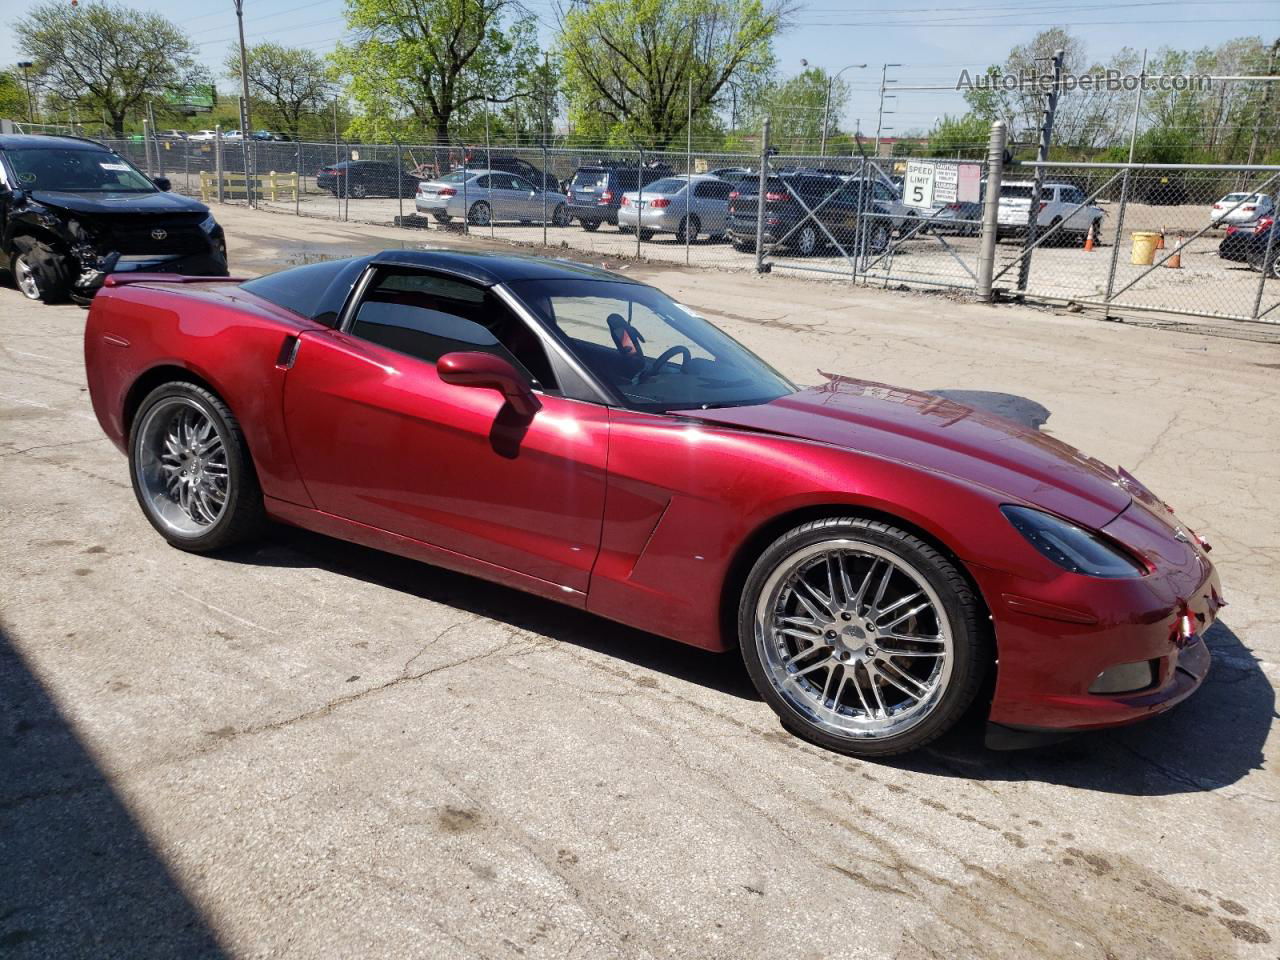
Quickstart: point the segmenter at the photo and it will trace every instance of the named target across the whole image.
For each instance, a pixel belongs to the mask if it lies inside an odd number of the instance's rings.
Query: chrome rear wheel
[[[207,532],[221,517],[231,493],[226,441],[211,416],[191,398],[169,397],[151,407],[140,426],[136,442],[135,468],[138,484],[145,497],[144,505],[150,514],[176,536],[197,537]]]

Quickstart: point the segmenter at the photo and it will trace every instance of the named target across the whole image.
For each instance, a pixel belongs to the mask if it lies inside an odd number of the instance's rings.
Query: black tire
[[[876,224],[872,229],[870,242],[871,252],[878,254],[887,249],[891,241],[891,232],[887,224],[882,222]]]
[[[70,265],[66,256],[51,246],[32,237],[19,236],[14,238],[9,260],[10,273],[14,283],[27,298],[49,304],[64,302],[71,292]]]
[[[467,219],[469,224],[477,226],[488,226],[492,217],[491,209],[486,201],[478,201],[471,206],[468,212]]]
[[[639,229],[639,237],[642,242],[647,242],[651,240],[656,233],[656,231],[651,229]]]
[[[582,229],[588,232],[593,232],[599,229],[602,221],[589,219],[580,219],[580,222]]]
[[[143,401],[132,421],[129,439],[129,466],[132,485],[142,511],[152,525],[171,545],[188,552],[205,553],[227,548],[253,539],[262,533],[267,523],[262,493],[243,433],[234,415],[219,397],[204,387],[186,381],[172,381],[155,388]],[[139,465],[146,455],[142,449],[144,428],[153,409],[176,399],[190,403],[215,424],[226,452],[227,482],[225,506],[216,520],[197,534],[180,534],[161,519],[143,489]]]
[[[1062,246],[1067,236],[1066,232],[1060,228],[1061,222],[1061,218],[1055,217],[1051,222],[1048,228],[1042,232],[1046,233],[1051,230],[1056,231],[1043,246]]]
[[[736,251],[746,253],[753,253],[755,250],[755,243],[748,241],[742,241],[731,238],[731,246]]]
[[[551,214],[551,225],[564,227],[570,225],[572,221],[565,204],[561,203],[556,205]]]
[[[883,757],[921,748],[955,725],[972,704],[994,660],[991,642],[982,625],[979,603],[969,584],[953,562],[929,544],[909,532],[882,521],[848,516],[808,522],[792,529],[772,543],[757,560],[746,580],[739,603],[738,632],[743,661],[758,692],[778,715],[784,726],[799,736],[832,750],[857,756]],[[938,697],[920,718],[900,732],[878,737],[842,736],[811,721],[779,694],[762,659],[761,638],[757,633],[757,606],[769,578],[800,551],[831,540],[857,542],[885,552],[913,568],[935,594],[945,612],[952,639],[952,671]]]
[[[678,243],[682,244],[695,242],[700,232],[700,222],[696,216],[683,218],[678,226],[676,234],[676,239]]]
[[[368,189],[363,183],[355,183],[350,186],[350,197],[356,199],[362,199],[368,196]]]
[[[443,224],[451,222],[453,218],[447,214],[438,212],[433,214],[435,220],[438,222]]]

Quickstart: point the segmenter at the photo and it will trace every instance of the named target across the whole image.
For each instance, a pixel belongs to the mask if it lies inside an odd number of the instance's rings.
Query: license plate
[[[595,193],[595,187],[581,187],[575,192],[586,193]]]

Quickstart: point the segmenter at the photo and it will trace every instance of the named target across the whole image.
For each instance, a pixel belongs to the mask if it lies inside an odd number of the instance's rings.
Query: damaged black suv
[[[227,276],[225,235],[205,204],[171,192],[166,178],[150,178],[113,151],[94,141],[74,137],[0,135],[0,266],[7,266],[19,290],[30,299],[55,302],[69,298],[87,303],[109,273],[141,271],[207,276]]]

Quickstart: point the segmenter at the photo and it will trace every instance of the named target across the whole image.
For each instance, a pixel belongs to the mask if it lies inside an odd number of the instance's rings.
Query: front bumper
[[[989,718],[991,723],[1021,731],[1079,731],[1130,724],[1167,711],[1190,696],[1205,679],[1211,660],[1203,638],[1223,603],[1218,576],[1208,558],[1197,552],[1194,568],[1152,574],[1132,580],[1102,580],[1066,574],[1048,583],[1031,583],[999,571],[974,567],[973,572],[993,614],[999,660],[997,681]],[[1145,662],[1153,667],[1154,682],[1144,688],[1114,694],[1090,693],[1101,674],[1121,665]]]
[[[73,291],[80,296],[92,296],[103,284],[107,275],[126,273],[157,273],[196,276],[224,277],[229,275],[227,259],[221,249],[216,247],[204,253],[173,256],[158,256],[138,255],[123,257],[113,254],[100,258],[89,264],[81,262],[81,270],[73,284]]]

